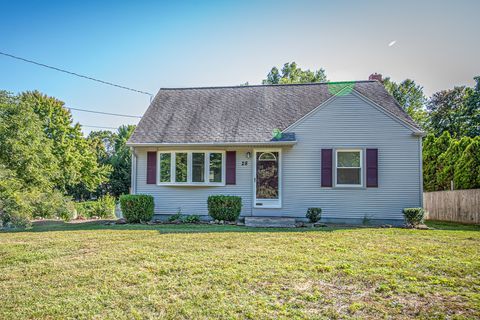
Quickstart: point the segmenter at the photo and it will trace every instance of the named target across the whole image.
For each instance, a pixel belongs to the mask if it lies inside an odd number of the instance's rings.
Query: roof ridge
[[[379,82],[376,80],[354,80],[350,81],[338,81],[324,82],[302,83],[280,84],[263,84],[253,85],[219,86],[211,86],[189,87],[174,87],[170,88],[164,87],[160,88],[160,90],[181,90],[204,89],[217,89],[240,88],[263,87],[269,87],[292,86],[305,86],[322,85],[343,84],[360,83]]]

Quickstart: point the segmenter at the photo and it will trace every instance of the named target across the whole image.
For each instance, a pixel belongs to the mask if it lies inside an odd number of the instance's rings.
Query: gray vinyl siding
[[[146,184],[147,160],[147,151],[167,150],[171,152],[172,148],[135,148],[137,155],[137,194],[149,194],[154,196],[155,206],[155,214],[176,214],[180,208],[183,214],[208,215],[207,204],[207,199],[209,195],[217,194],[232,195],[237,195],[242,197],[243,206],[241,215],[251,215],[252,184],[251,183],[252,175],[250,159],[246,159],[246,152],[252,149],[244,148],[211,148],[190,147],[188,148],[177,148],[174,150],[200,150],[204,149],[211,150],[229,150],[236,151],[236,185],[214,186],[171,186]],[[242,161],[248,161],[248,166],[242,166]]]
[[[237,150],[236,167],[236,185],[199,187],[185,186],[162,186],[146,184],[146,152],[160,150],[156,148],[135,148],[137,154],[136,193],[153,195],[155,199],[155,214],[174,214],[181,208],[183,214],[192,214],[207,215],[207,197],[212,194],[228,194],[241,196],[243,200],[242,216],[282,216],[304,218],[308,207],[322,207],[322,219],[327,221],[335,219],[357,221],[363,219],[402,220],[402,208],[421,206],[421,149],[420,138],[412,135],[412,130],[353,93],[333,100],[306,117],[290,130],[295,133],[297,142],[294,146],[282,148],[281,168],[282,174],[282,209],[252,208],[253,194],[253,158],[247,159],[245,154],[249,151],[253,153],[254,147],[246,148],[217,148],[221,150]],[[378,188],[321,188],[321,162],[320,153],[322,148],[362,148],[378,148]],[[242,161],[248,161],[248,166],[241,166]],[[365,167],[363,173],[363,183],[365,183]],[[202,148],[183,148],[190,150]]]
[[[283,178],[283,209],[253,209],[253,215],[274,215],[304,217],[308,207],[319,207],[323,209],[322,217],[326,220],[343,219],[347,220],[369,218],[367,219],[396,220],[403,220],[402,209],[406,207],[421,207],[420,138],[412,135],[412,130],[352,93],[346,96],[339,97],[310,115],[290,130],[296,134],[297,144],[291,148],[283,150],[282,164]],[[334,148],[334,165],[335,163],[335,149],[346,148],[359,148],[364,150],[363,157],[367,148],[378,148],[378,188],[347,188],[335,187],[335,165],[333,174],[334,188],[321,188],[321,160],[320,153],[322,148]],[[363,182],[365,185],[365,169],[363,169]]]

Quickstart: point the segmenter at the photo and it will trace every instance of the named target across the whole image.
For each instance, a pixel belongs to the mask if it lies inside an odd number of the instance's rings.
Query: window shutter
[[[226,154],[226,184],[229,185],[235,185],[236,183],[236,151],[227,151]]]
[[[321,152],[321,186],[324,187],[332,187],[332,167],[333,161],[332,156],[333,154],[332,149],[322,149]]]
[[[157,152],[147,152],[147,184],[156,184],[156,176],[157,156]]]
[[[366,162],[367,177],[366,186],[369,187],[378,187],[378,149],[367,149],[366,152]]]

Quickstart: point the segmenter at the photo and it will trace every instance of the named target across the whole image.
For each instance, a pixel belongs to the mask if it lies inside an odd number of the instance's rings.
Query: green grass
[[[98,223],[39,222],[29,232],[0,232],[0,319],[50,319],[65,318],[134,319],[163,318],[167,319],[238,318],[263,319],[286,318],[290,319],[313,318],[402,318],[465,319],[480,318],[480,227],[434,222],[430,223],[438,230],[377,229],[372,228],[274,229],[252,229],[234,226],[184,225],[146,226],[142,225],[106,226]]]

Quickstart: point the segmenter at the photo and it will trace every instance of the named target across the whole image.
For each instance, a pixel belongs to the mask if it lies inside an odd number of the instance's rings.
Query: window
[[[160,176],[159,181],[164,183],[166,182],[170,182],[171,180],[171,154],[169,153],[161,153],[159,154],[160,164]]]
[[[222,182],[222,153],[210,153],[210,161],[209,170],[210,168],[209,175],[209,181],[211,182],[215,182],[219,183]]]
[[[159,177],[159,184],[180,185],[221,185],[225,184],[224,178],[225,172],[225,151],[188,151],[170,152],[160,151],[158,159],[159,159],[158,171]]]
[[[336,186],[353,186],[358,187],[362,185],[362,150],[336,150]]]
[[[192,153],[192,182],[205,182],[205,153]]]

